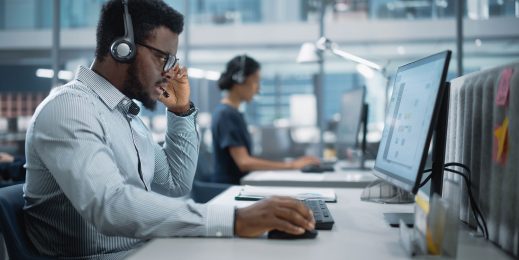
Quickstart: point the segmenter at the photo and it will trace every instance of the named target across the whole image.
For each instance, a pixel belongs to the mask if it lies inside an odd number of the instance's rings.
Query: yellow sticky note
[[[508,138],[509,118],[507,117],[506,116],[502,124],[494,129],[494,136],[493,155],[495,161],[499,163],[504,164],[508,155]]]

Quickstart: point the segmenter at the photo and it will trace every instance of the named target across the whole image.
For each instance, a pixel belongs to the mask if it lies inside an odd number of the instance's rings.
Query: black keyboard
[[[318,173],[331,172],[335,171],[334,167],[333,165],[325,164],[308,164],[310,165],[306,165],[300,170],[304,173]]]
[[[315,221],[316,221],[315,225],[315,229],[320,230],[331,230],[334,224],[334,221],[332,216],[329,211],[327,206],[324,200],[314,199],[308,199],[303,201],[307,207],[311,209],[313,212]]]

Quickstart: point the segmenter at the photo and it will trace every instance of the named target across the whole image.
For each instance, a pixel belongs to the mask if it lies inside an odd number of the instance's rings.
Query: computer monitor
[[[374,168],[375,175],[400,188],[415,194],[417,193],[427,158],[430,142],[436,129],[445,126],[438,124],[438,119],[443,112],[442,118],[446,119],[445,108],[449,104],[444,95],[448,95],[446,80],[451,51],[445,51],[400,67],[395,76],[393,92],[388,109],[387,117]],[[440,137],[445,139],[444,132],[442,136],[436,135],[435,139],[438,143]],[[441,147],[435,147],[437,155],[445,152],[440,151]],[[433,158],[433,168],[435,165],[434,160],[438,161],[441,158]]]
[[[361,165],[364,160],[365,140],[365,136],[367,120],[367,104],[365,104],[366,88],[362,87],[345,92],[341,97],[341,104],[340,119],[338,122],[336,132],[336,143],[337,159],[352,159],[352,151],[359,148],[359,133],[361,128],[364,130],[361,136],[363,143],[360,150],[360,157]]]
[[[419,190],[433,135],[434,139],[432,146],[432,166],[430,190],[430,194],[435,193],[441,194],[445,151],[449,93],[449,85],[446,80],[451,53],[450,51],[444,51],[399,67],[394,78],[393,89],[393,94],[390,100],[384,128],[373,171],[376,176],[395,186],[398,194],[405,199],[399,200],[394,197],[388,196],[379,200],[371,198],[367,199],[365,194],[373,194],[374,186],[366,188],[362,200],[392,203],[399,203],[413,200],[412,195],[416,194]],[[401,218],[408,224],[413,222],[412,214],[392,213],[384,213],[386,220],[394,227]],[[392,191],[383,183],[379,183],[381,194],[383,190]],[[391,200],[384,201],[387,197]]]

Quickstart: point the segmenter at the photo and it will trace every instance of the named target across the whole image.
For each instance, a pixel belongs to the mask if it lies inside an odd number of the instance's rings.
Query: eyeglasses
[[[137,43],[137,44],[156,52],[162,55],[161,59],[164,64],[163,69],[164,73],[168,71],[175,66],[179,59],[174,55],[163,51],[148,45],[141,43]]]

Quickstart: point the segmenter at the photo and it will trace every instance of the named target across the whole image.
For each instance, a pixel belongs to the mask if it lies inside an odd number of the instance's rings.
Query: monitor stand
[[[367,186],[363,191],[361,196],[361,200],[364,201],[380,203],[387,204],[409,204],[415,202],[415,197],[412,193],[399,188],[385,181],[379,179],[374,181]],[[398,213],[384,213],[384,218],[388,224],[392,227],[400,227],[400,218],[409,227],[413,227],[414,221],[414,213]]]
[[[366,166],[365,165],[366,158],[367,140],[367,129],[368,125],[367,121],[369,112],[369,105],[366,103],[364,103],[363,108],[362,120],[363,122],[362,126],[363,126],[362,138],[361,147],[361,152],[360,169],[363,170],[367,170]]]
[[[414,213],[398,213],[394,212],[396,213],[384,213],[384,218],[387,223],[392,227],[400,227],[400,219],[404,222],[406,226],[411,228],[414,227]]]
[[[372,170],[372,167],[368,166],[366,166],[366,161],[367,139],[367,122],[369,111],[369,105],[366,103],[363,104],[361,119],[362,133],[361,137],[360,152],[360,156],[359,161],[354,163],[354,165],[343,166],[342,165],[341,170],[353,170],[368,171]],[[358,146],[358,144],[357,144],[354,146]],[[357,142],[358,143],[358,139]]]
[[[414,194],[399,188],[385,181],[379,179],[370,183],[363,191],[361,196],[361,200],[371,202],[386,204],[405,204],[414,203]]]

